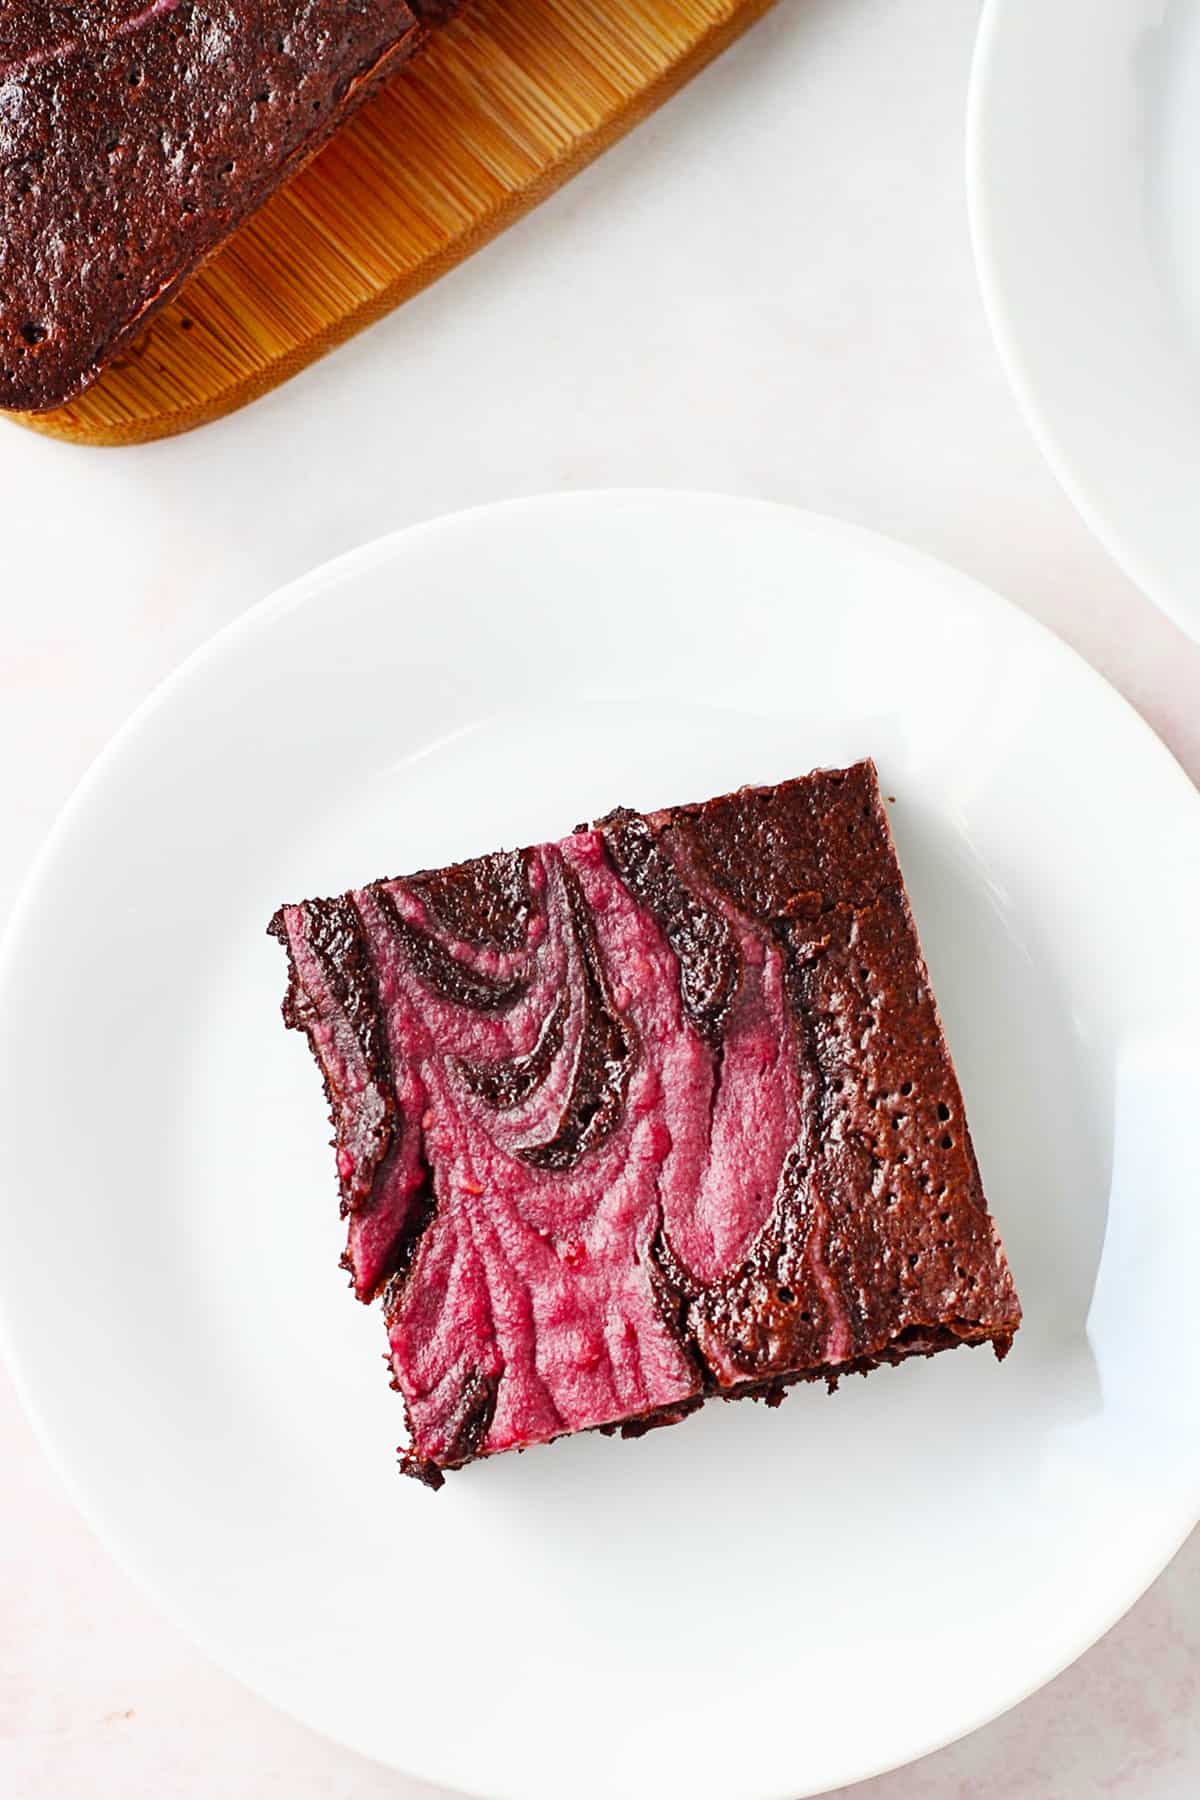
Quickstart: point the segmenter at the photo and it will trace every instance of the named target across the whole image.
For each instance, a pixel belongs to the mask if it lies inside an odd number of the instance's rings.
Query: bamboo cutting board
[[[150,323],[137,341],[85,394],[55,412],[14,416],[34,430],[77,443],[121,446],[175,434],[210,421],[263,394],[427,285],[526,212],[661,103],[768,9],[774,0],[472,0],[466,11],[435,35],[427,49],[379,90],[292,183],[272,197]]]

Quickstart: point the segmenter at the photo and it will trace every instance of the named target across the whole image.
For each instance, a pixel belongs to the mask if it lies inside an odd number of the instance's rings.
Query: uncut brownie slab
[[[401,1466],[431,1484],[469,1460],[597,1426],[632,1433],[680,1419],[709,1396],[781,1398],[786,1385],[986,1341],[1003,1357],[1021,1320],[1017,1293],[984,1197],[963,1109],[871,762],[645,815],[621,809],[563,840],[280,908],[269,926],[289,952],[285,1022],[308,1033],[331,1107],[350,1275],[361,1300],[383,1293],[393,1379],[407,1406],[410,1438]]]
[[[434,0],[96,0],[69,6],[57,0],[17,0],[0,6],[0,407],[41,411],[61,404],[89,383],[191,271],[322,144],[378,79],[404,61],[457,6]]]

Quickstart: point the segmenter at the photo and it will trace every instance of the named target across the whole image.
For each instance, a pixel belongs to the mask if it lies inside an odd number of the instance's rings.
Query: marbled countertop
[[[337,355],[250,410],[182,440],[129,452],[70,450],[0,426],[0,762],[5,831],[0,846],[0,918],[56,810],[96,751],[151,685],[204,637],[286,579],[384,530],[484,500],[565,487],[644,484],[728,489],[801,504],[895,534],[983,579],[1053,627],[1120,688],[1200,780],[1200,651],[1153,609],[1093,542],[1041,461],[1005,385],[976,294],[963,200],[962,117],[977,8],[966,0],[785,0],[779,10],[669,107],[496,245]],[[209,1666],[110,1562],[73,1511],[0,1374],[0,1792],[17,1800],[205,1800],[222,1793],[254,1800],[418,1800],[433,1790],[380,1769],[288,1722]],[[914,1767],[852,1790],[857,1800],[1182,1800],[1200,1793],[1200,1543],[1194,1538],[1136,1609],[1068,1673],[991,1727]]]

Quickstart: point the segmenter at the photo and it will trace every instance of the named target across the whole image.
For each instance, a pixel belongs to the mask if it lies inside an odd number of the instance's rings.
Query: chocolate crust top
[[[23,0],[0,12],[0,407],[39,411],[62,404],[87,385],[194,268],[323,143],[379,78],[410,55],[452,7],[379,0],[94,0],[72,7],[50,0]]]

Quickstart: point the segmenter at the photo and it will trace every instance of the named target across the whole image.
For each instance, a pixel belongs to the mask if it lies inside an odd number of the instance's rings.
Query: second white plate
[[[1044,453],[1091,528],[1130,576],[1193,637],[1200,638],[1200,185],[1200,0],[987,0],[979,33],[968,114],[968,186],[976,259],[984,298],[1006,370]]]
[[[220,1662],[299,1718],[389,1763],[487,1796],[725,1800],[815,1794],[917,1755],[1007,1707],[1085,1648],[1144,1589],[1200,1512],[1200,1317],[1193,1301],[1198,1242],[1200,799],[1165,751],[1112,691],[1044,631],[961,576],[886,542],[823,520],[738,500],[597,494],[483,510],[416,530],[346,558],[259,607],[182,668],[112,744],[63,817],[26,890],[0,960],[0,1289],[8,1348],[32,1411],[79,1500],[116,1553]],[[558,832],[619,802],[653,807],[868,754],[877,757],[988,1187],[1027,1310],[1008,1363],[966,1351],[765,1409],[722,1406],[635,1444],[587,1438],[465,1471],[434,1496],[395,1473],[401,1409],[385,1383],[381,1321],[352,1301],[336,1268],[341,1236],[318,1082],[301,1043],[281,1029],[282,957],[263,929],[278,900]]]

